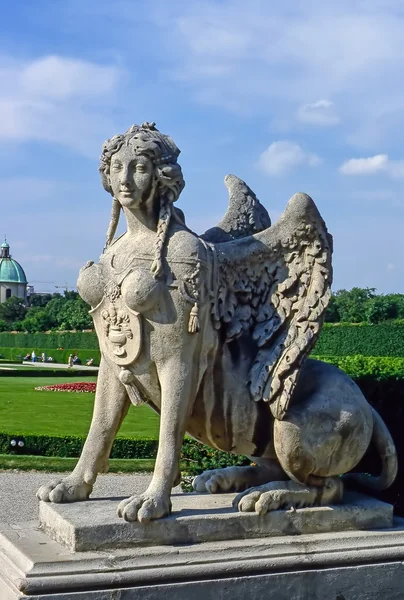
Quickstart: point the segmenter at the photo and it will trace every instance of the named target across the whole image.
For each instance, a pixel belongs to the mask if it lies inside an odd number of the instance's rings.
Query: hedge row
[[[14,450],[10,444],[12,439],[24,439],[24,454],[44,456],[77,457],[80,455],[85,439],[79,436],[64,436],[64,437],[44,435],[22,435],[17,432],[13,434],[0,433],[0,453],[10,453]],[[114,443],[111,454],[111,458],[153,458],[156,456],[158,441],[154,439],[133,439],[117,438]]]
[[[387,380],[404,380],[404,358],[396,357],[368,356],[354,355],[345,357],[337,356],[316,356],[312,358],[333,364],[342,370],[346,372],[349,376],[355,380],[366,379],[370,378],[374,381]]]
[[[4,358],[13,361],[20,360],[25,356],[34,350],[39,360],[42,352],[46,353],[47,357],[51,356],[55,361],[55,362],[67,364],[69,355],[77,353],[83,364],[87,359],[94,358],[94,362],[99,366],[100,358],[100,351],[96,349],[89,350],[89,349],[84,350],[78,347],[69,348],[62,350],[58,350],[49,347],[33,346],[28,347],[0,347],[0,358]]]
[[[319,339],[314,350],[314,355],[329,356],[346,356],[360,354],[370,356],[389,356],[404,357],[404,321],[387,321],[376,325],[366,324],[325,324]],[[0,336],[0,353],[4,354],[4,348],[28,349],[47,348],[52,356],[57,352],[57,348],[79,349],[80,352],[90,350],[93,356],[99,347],[95,332],[59,333],[35,333],[31,334],[2,332]]]
[[[27,435],[0,433],[0,454],[10,454],[16,452],[10,443],[12,439],[24,441],[24,448],[19,453],[41,456],[76,457],[80,455],[85,439],[78,436],[68,436],[62,437],[43,435]],[[251,462],[246,458],[212,449],[199,443],[191,438],[186,438],[183,443],[182,450],[182,460],[187,464],[187,472],[199,472],[206,469],[231,465],[247,464]],[[157,453],[158,440],[152,439],[136,439],[116,438],[111,453],[111,458],[142,459],[155,458]]]
[[[24,368],[14,369],[0,369],[0,378],[5,377],[50,377],[54,378],[61,377],[86,377],[97,375],[97,371],[89,370],[79,370],[78,368],[70,369],[66,368],[66,369],[61,368],[55,369],[50,368],[28,367]]]
[[[313,352],[314,355],[329,356],[346,356],[359,354],[367,356],[385,356],[404,357],[404,323],[399,321],[385,322],[376,325],[366,324],[325,324]]]
[[[18,333],[0,332],[0,347],[14,347],[25,348],[30,346],[35,347],[40,347],[56,349],[57,348],[69,348],[90,349],[98,348],[98,341],[95,332],[53,332],[48,334],[44,333]]]

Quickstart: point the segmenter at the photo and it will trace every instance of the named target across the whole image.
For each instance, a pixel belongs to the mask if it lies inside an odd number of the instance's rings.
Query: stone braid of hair
[[[162,256],[165,243],[172,214],[172,205],[166,196],[162,196],[160,203],[159,220],[158,220],[156,240],[155,245],[155,257],[152,265],[151,270],[155,279],[162,277],[164,273],[163,262]]]
[[[111,217],[106,236],[106,248],[110,245],[113,239],[118,225],[120,214],[121,206],[117,199],[113,198],[112,208],[111,213]]]

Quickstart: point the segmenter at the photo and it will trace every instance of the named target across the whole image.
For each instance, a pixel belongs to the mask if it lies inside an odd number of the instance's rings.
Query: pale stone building
[[[11,257],[9,245],[5,239],[0,248],[0,303],[4,302],[9,298],[13,296],[26,300],[27,300],[27,281],[25,273],[23,269],[19,263]]]

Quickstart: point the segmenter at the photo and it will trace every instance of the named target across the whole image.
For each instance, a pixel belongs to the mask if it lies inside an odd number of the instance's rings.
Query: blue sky
[[[97,170],[102,141],[138,122],[155,120],[160,130],[171,135],[181,150],[180,160],[187,184],[178,205],[185,211],[188,224],[200,233],[217,222],[226,210],[227,194],[222,178],[231,172],[246,180],[276,221],[293,192],[304,191],[313,196],[334,238],[334,289],[370,286],[383,293],[404,291],[404,54],[403,49],[404,9],[400,0],[306,0],[300,4],[292,0],[197,0],[36,0],[0,1],[0,188],[1,228],[7,235],[13,256],[21,263],[37,291],[55,291],[55,285],[75,286],[79,268],[89,259],[97,260],[103,246],[111,202],[101,185]]]

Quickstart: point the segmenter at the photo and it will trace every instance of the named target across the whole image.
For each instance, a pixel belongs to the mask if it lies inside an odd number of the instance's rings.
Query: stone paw
[[[193,489],[197,492],[207,492],[212,494],[217,493],[237,492],[245,489],[246,487],[245,481],[241,478],[240,467],[227,467],[227,468],[208,470],[195,477],[192,483]]]
[[[314,504],[312,495],[309,491],[296,494],[286,489],[268,489],[268,485],[255,488],[251,488],[242,493],[238,494],[233,501],[233,507],[242,512],[255,512],[261,515],[265,514],[270,511],[274,511],[280,509],[300,508],[306,506],[311,506]]]
[[[168,516],[171,512],[171,502],[169,498],[162,495],[149,494],[146,492],[138,496],[132,496],[120,502],[117,511],[118,516],[129,522],[137,520],[142,523],[150,522],[150,520],[162,518]]]
[[[64,479],[53,481],[48,484],[41,486],[37,492],[36,495],[39,500],[56,503],[66,503],[71,502],[84,501],[88,499],[92,491],[93,486],[92,485],[82,481],[79,482],[71,478],[68,477]]]

